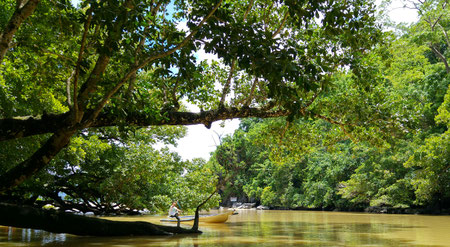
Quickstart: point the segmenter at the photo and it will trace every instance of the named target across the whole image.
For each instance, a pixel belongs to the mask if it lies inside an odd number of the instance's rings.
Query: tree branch
[[[4,192],[20,184],[32,176],[46,166],[60,150],[66,146],[69,143],[71,136],[77,131],[73,129],[61,129],[55,133],[31,156],[26,160],[12,168],[3,174],[0,175],[0,193]]]
[[[221,4],[223,0],[220,0],[206,17],[204,17],[197,27],[195,31],[194,29],[183,41],[173,48],[168,50],[167,51],[158,53],[144,60],[135,70],[137,70],[145,66],[151,62],[158,59],[168,56],[187,45],[188,43],[192,38],[204,24],[215,12],[219,7]]]
[[[32,45],[36,48],[39,49],[44,53],[54,55],[60,58],[68,61],[72,63],[75,63],[75,60],[70,57],[65,56],[48,50],[40,47],[41,46],[34,44],[36,45]]]
[[[244,107],[240,109],[236,108],[227,108],[215,109],[207,111],[203,111],[198,113],[190,112],[179,112],[169,111],[161,112],[161,116],[168,116],[164,118],[150,116],[142,112],[128,112],[126,119],[122,119],[115,114],[104,112],[100,113],[96,120],[91,123],[90,127],[97,127],[114,126],[120,124],[124,121],[130,125],[137,126],[148,126],[153,125],[157,126],[166,125],[187,125],[204,124],[209,125],[215,121],[237,118],[257,117],[264,118],[283,116],[289,115],[289,112],[285,110],[268,111],[268,109]],[[0,119],[0,141],[4,141],[8,140],[21,138],[29,136],[51,133],[56,130],[64,128],[67,124],[67,117],[69,113],[55,115],[49,115],[34,117],[18,117],[7,119]]]
[[[356,144],[357,142],[358,144],[357,140],[356,140],[350,135],[345,128],[345,126],[341,125],[339,126],[340,128],[344,133],[352,142]]]
[[[274,33],[272,36],[272,38],[276,38],[274,37],[277,36],[281,31],[286,22],[287,18],[289,15],[289,11],[286,11],[286,12],[282,21],[282,22],[278,28]]]
[[[1,127],[0,130],[0,140],[6,140],[28,135],[41,134],[46,133],[43,131],[53,132],[57,130],[49,140],[37,151],[28,159],[0,176],[0,193],[19,184],[47,165],[54,156],[63,148],[68,144],[71,137],[80,127],[66,129],[67,124],[64,117],[67,117],[67,113],[39,119],[32,118],[24,119],[17,118],[0,120]],[[246,118],[250,117],[267,118],[285,116],[291,114],[288,110],[281,110],[269,111],[258,108],[244,107],[240,109],[236,108],[221,108],[213,110],[196,113],[188,112],[162,112],[160,116],[168,116],[163,118],[159,117],[153,117],[143,112],[135,113],[128,113],[124,119],[121,118],[114,114],[106,113],[101,114],[90,123],[89,127],[97,127],[116,126],[125,122],[132,126],[184,125],[204,124],[208,129],[214,121],[238,118]],[[304,115],[308,114],[334,124],[342,126],[347,125],[321,115],[302,111]],[[31,122],[34,128],[29,130]],[[9,129],[5,128],[7,126],[11,127]]]
[[[431,44],[429,45],[430,49],[436,54],[434,55],[437,55],[444,64],[446,69],[447,74],[450,74],[450,67],[448,63],[446,57],[445,59],[444,55],[439,52],[440,51],[436,49],[433,45],[433,44],[429,43]]]
[[[439,22],[438,25],[441,29],[444,34],[447,45],[447,47],[450,47],[450,41],[448,35],[448,34],[444,28]]]
[[[152,15],[156,15],[156,14],[159,10],[163,2],[164,1],[159,1],[155,7],[151,9],[151,11]]]
[[[211,193],[207,199],[206,199],[196,207],[194,222],[193,227],[192,226],[191,230],[198,231],[199,219],[199,211],[202,206],[208,201],[209,201],[212,196],[218,191],[219,187],[216,187],[216,188],[213,193]]]
[[[123,9],[119,15],[121,16],[109,33],[108,37],[105,42],[104,48],[104,52],[102,52],[97,60],[96,64],[89,77],[80,90],[80,93],[77,98],[78,100],[78,111],[75,111],[73,118],[73,122],[77,123],[81,122],[84,114],[85,109],[88,104],[91,97],[91,93],[95,92],[97,89],[97,82],[100,81],[101,76],[106,69],[109,63],[111,57],[111,53],[113,50],[112,46],[120,37],[123,31],[122,26],[126,23],[127,19],[126,16],[132,8],[133,0],[127,0],[123,5]],[[96,116],[91,114],[84,122],[83,125],[88,126],[92,120]],[[129,79],[132,74],[131,72],[126,75],[122,84]],[[106,99],[108,101],[110,97]]]
[[[258,82],[258,78],[256,76],[255,79],[252,85],[251,90],[249,95],[245,101],[244,106],[249,106],[252,100],[254,92],[256,88],[256,86]]]
[[[71,91],[71,81],[75,74],[75,70],[73,70],[71,74],[66,81],[66,89],[67,99],[67,103],[69,107],[70,108],[72,109]]]
[[[96,121],[90,126],[93,127],[113,126],[117,124],[121,121],[125,121],[131,125],[139,126],[162,125],[190,125],[203,124],[207,127],[211,125],[212,122],[236,118],[246,118],[250,117],[269,118],[289,115],[291,113],[285,110],[267,111],[257,108],[243,107],[245,108],[222,108],[206,111],[202,111],[197,113],[189,112],[164,112],[160,114],[167,117],[163,119],[157,119],[150,117],[144,113],[128,113],[126,119],[117,119],[117,117],[107,113],[99,115]]]
[[[254,2],[254,0],[251,0],[247,9],[244,15],[244,16],[243,20],[245,21],[248,15],[248,14],[253,6]]]
[[[219,105],[219,107],[223,107],[225,102],[226,95],[227,95],[230,88],[231,82],[234,72],[236,61],[236,59],[233,59],[231,65],[229,75],[225,85],[224,86],[221,97]]]
[[[136,58],[134,62],[133,67],[138,67],[139,63],[139,61],[137,58],[140,54],[145,45],[146,37],[141,37],[141,38],[135,52],[135,56]],[[126,93],[127,97],[131,97],[132,93],[134,89],[135,83],[137,77],[136,75],[137,71],[135,71],[131,76],[129,81],[129,85]],[[163,2],[159,1],[155,7],[151,9],[151,13],[154,17],[159,10]],[[145,34],[150,28],[150,19],[147,24],[149,25],[144,28],[143,34],[144,33]]]
[[[88,17],[85,23],[84,24],[84,32],[82,38],[80,49],[76,65],[74,76],[74,80],[73,87],[74,87],[73,92],[73,99],[74,103],[73,108],[74,119],[78,119],[78,111],[79,111],[77,98],[78,82],[79,74],[84,51],[85,47],[86,40],[89,29],[90,23],[92,19],[92,12],[93,12],[92,8],[89,8],[87,12]]]
[[[6,53],[10,46],[10,44],[14,35],[20,26],[24,21],[27,18],[33,13],[37,6],[40,0],[30,0],[25,4],[17,2],[17,7],[15,11],[9,21],[6,25],[4,30],[0,35],[0,64],[3,59]]]
[[[6,119],[0,119],[0,141],[4,141],[8,140],[21,138],[36,135],[51,133],[56,130],[61,128],[67,124],[65,120],[67,119],[68,113],[63,114],[55,115],[45,115],[33,117],[34,116],[21,117],[17,117]]]
[[[435,25],[436,26],[438,24],[441,19],[443,15],[440,15],[434,22],[431,27],[434,32]]]

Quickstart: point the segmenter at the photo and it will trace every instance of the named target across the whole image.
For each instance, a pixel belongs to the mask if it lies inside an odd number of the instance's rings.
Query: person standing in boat
[[[179,213],[183,212],[175,206],[177,206],[177,201],[174,201],[170,207],[169,212],[169,217],[175,217],[177,220],[177,227],[180,227],[180,222]]]

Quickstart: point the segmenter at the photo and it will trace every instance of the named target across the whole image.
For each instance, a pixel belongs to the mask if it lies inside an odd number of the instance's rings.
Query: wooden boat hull
[[[200,222],[211,223],[223,223],[227,221],[228,219],[229,214],[227,213],[221,213],[223,214],[211,215],[203,217],[200,217],[199,220]]]
[[[200,222],[209,223],[223,223],[227,221],[230,214],[228,212],[226,213],[211,215],[200,215],[199,220]],[[195,216],[180,216],[180,222],[194,221]],[[162,222],[177,222],[177,219],[173,217],[166,219],[161,219]]]

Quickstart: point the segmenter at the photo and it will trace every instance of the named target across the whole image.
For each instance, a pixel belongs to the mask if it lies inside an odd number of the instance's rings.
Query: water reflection
[[[450,246],[450,216],[381,215],[322,212],[288,211],[249,211],[240,211],[238,215],[231,216],[229,221],[224,224],[204,224],[200,226],[204,234],[194,235],[181,235],[165,237],[81,237],[65,234],[54,234],[36,230],[0,227],[0,246],[397,246],[426,246],[430,247],[439,246]],[[158,222],[161,217],[129,217],[113,218],[117,220],[136,220],[154,222]]]
[[[409,246],[406,241],[402,243],[398,241],[383,238],[382,233],[391,232],[404,228],[400,225],[394,224],[377,224],[357,223],[353,224],[345,223],[332,223],[325,225],[306,222],[284,222],[266,221],[264,222],[238,222],[233,225],[236,230],[234,236],[244,238],[264,239],[271,244],[295,245],[302,244],[310,246],[334,246],[338,243],[346,245],[357,246],[369,245],[374,246]],[[237,229],[243,229],[239,232]]]

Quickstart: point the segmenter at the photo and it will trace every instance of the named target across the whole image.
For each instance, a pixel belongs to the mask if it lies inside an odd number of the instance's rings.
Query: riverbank
[[[450,208],[429,207],[417,208],[397,208],[393,207],[373,206],[362,208],[344,208],[346,209],[338,208],[305,208],[301,207],[295,208],[290,208],[267,206],[258,205],[257,207],[255,203],[242,203],[241,205],[230,208],[237,209],[243,209],[266,210],[288,210],[317,211],[340,212],[363,212],[367,213],[390,214],[402,214],[425,215],[450,215]]]

